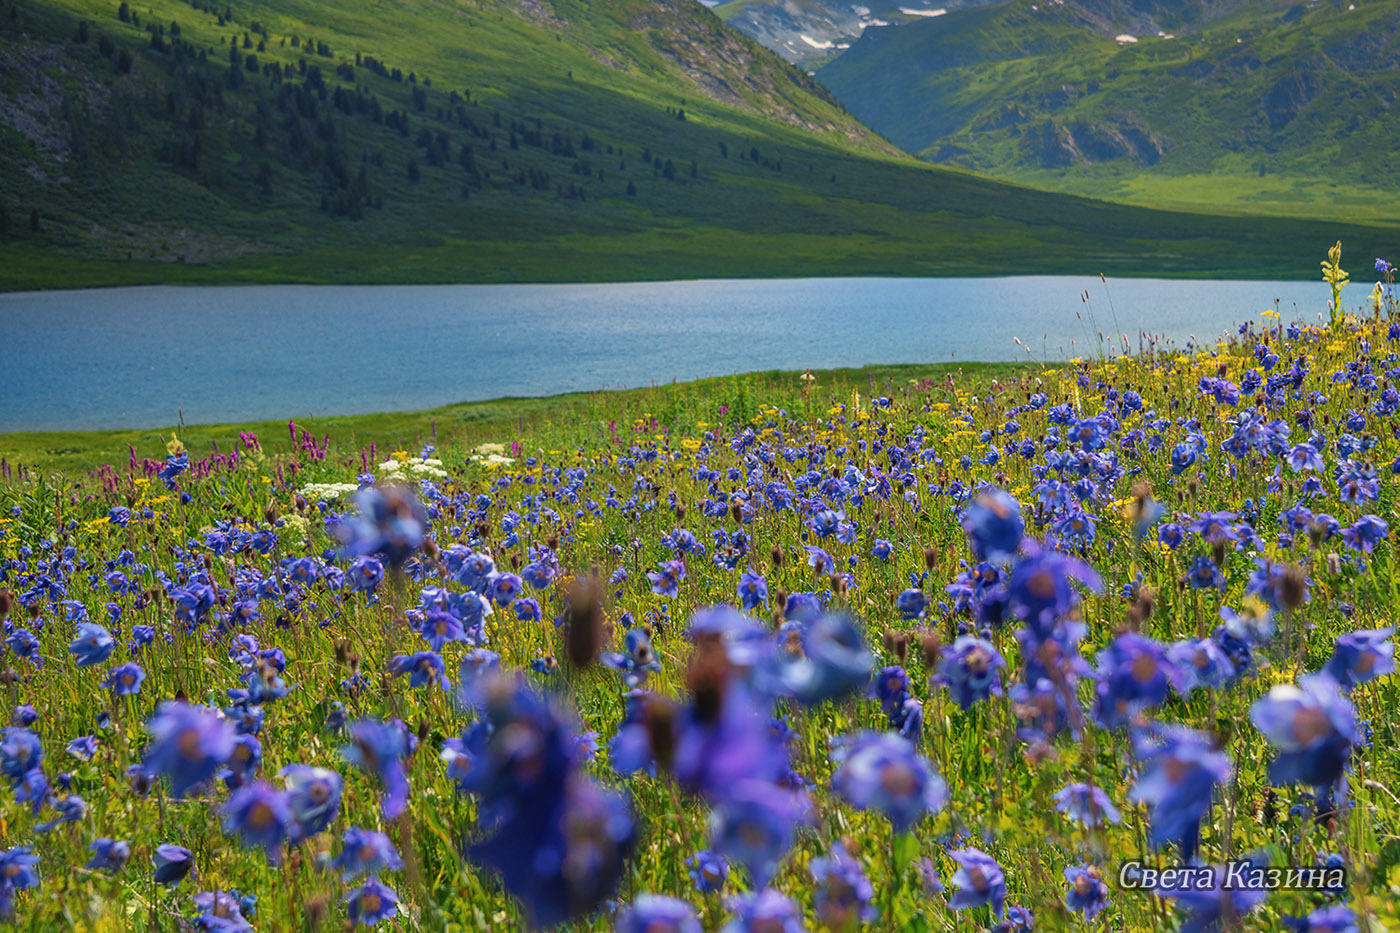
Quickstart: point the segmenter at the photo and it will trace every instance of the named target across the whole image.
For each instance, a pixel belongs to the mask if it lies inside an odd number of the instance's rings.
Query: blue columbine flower
[[[875,892],[873,886],[856,859],[847,853],[843,845],[839,842],[833,845],[827,856],[813,859],[808,867],[816,886],[813,896],[813,906],[818,919],[831,930],[848,930],[876,920],[880,911],[874,904]]]
[[[37,735],[28,729],[20,727],[6,727],[0,734],[0,770],[10,781],[12,785],[22,780],[30,771],[39,767],[43,757],[42,745]]]
[[[111,690],[115,696],[135,695],[139,693],[146,674],[140,665],[133,662],[129,662],[112,668],[100,686]]]
[[[911,588],[901,592],[896,599],[896,607],[904,621],[911,621],[923,617],[928,605],[928,599],[922,590]]]
[[[1294,472],[1315,471],[1321,472],[1326,467],[1321,455],[1313,445],[1308,443],[1301,443],[1294,446],[1287,456],[1287,461]]]
[[[254,933],[254,929],[244,916],[246,912],[250,912],[255,899],[245,899],[236,890],[220,891],[198,892],[190,898],[200,912],[196,920],[197,928],[215,933]]]
[[[674,598],[678,595],[678,587],[680,582],[686,578],[686,570],[684,562],[680,560],[671,560],[661,564],[659,571],[650,571],[646,574],[652,583],[652,590],[653,594]]]
[[[1121,814],[1103,789],[1086,783],[1071,783],[1053,795],[1056,802],[1055,809],[1089,827],[1096,827],[1106,823],[1121,824]]]
[[[1229,759],[1202,734],[1181,726],[1165,726],[1142,734],[1137,741],[1136,754],[1144,769],[1141,777],[1130,793],[1130,799],[1149,804],[1152,827],[1151,838],[1154,845],[1176,843],[1181,847],[1183,858],[1189,859],[1195,855],[1201,820],[1211,806],[1215,787],[1228,780],[1231,770]]]
[[[919,753],[909,741],[892,734],[866,732],[847,739],[831,755],[838,766],[830,781],[835,794],[860,809],[874,809],[884,813],[898,832],[908,831],[928,814],[940,810],[947,800],[947,786],[937,774],[928,759]]]
[[[194,866],[192,854],[188,848],[168,843],[158,846],[152,858],[154,866],[154,880],[158,883],[174,886],[193,871]]]
[[[899,717],[905,701],[910,697],[910,681],[907,673],[903,667],[895,665],[882,668],[875,676],[869,688],[868,695],[875,697],[880,703],[885,713],[892,721]]]
[[[988,640],[965,634],[941,652],[936,681],[946,687],[961,709],[967,709],[977,702],[1002,693],[1001,671],[1006,665],[1004,658]]]
[[[376,875],[383,871],[395,871],[403,868],[403,863],[395,846],[386,834],[351,826],[344,832],[341,853],[332,862],[333,867],[341,872],[343,880],[348,882],[362,875]]]
[[[346,894],[345,899],[348,920],[357,925],[372,926],[397,915],[398,911],[397,905],[398,899],[395,892],[372,876],[366,880],[364,884]]]
[[[637,831],[627,799],[600,787],[578,767],[576,731],[560,710],[518,680],[501,675],[481,689],[480,726],[461,741],[461,752],[470,755],[472,768],[467,787],[480,795],[479,809],[483,822],[494,824],[495,834],[468,849],[469,860],[491,867],[500,874],[506,889],[523,902],[531,924],[548,927],[592,910],[614,892]],[[588,872],[569,872],[568,865],[589,864]]]
[[[418,630],[434,652],[441,652],[448,642],[456,642],[469,641],[466,632],[460,620],[448,612],[435,609],[428,612]]]
[[[77,635],[68,647],[79,667],[93,666],[106,660],[111,654],[115,646],[115,642],[107,629],[97,623],[85,622],[77,625]]]
[[[355,592],[368,592],[373,593],[382,582],[384,577],[384,569],[382,563],[376,558],[363,554],[352,563],[347,572],[347,577],[351,590]]]
[[[755,573],[749,566],[741,576],[737,588],[737,595],[743,608],[747,611],[751,611],[762,605],[766,604],[768,597],[767,583],[763,577]]]
[[[723,890],[728,879],[729,869],[728,859],[707,849],[698,851],[688,857],[685,863],[690,877],[697,891],[702,894],[716,893]]]
[[[1188,915],[1181,929],[1184,933],[1212,933],[1226,928],[1226,923],[1238,924],[1239,920],[1262,904],[1268,894],[1267,890],[1249,887],[1232,887],[1225,884],[1228,877],[1227,869],[1221,866],[1208,866],[1212,871],[1212,884],[1209,888],[1198,885],[1193,877],[1191,886],[1155,888],[1153,893],[1160,897],[1173,899],[1178,907]]]
[[[614,927],[615,933],[702,933],[702,928],[693,907],[684,901],[672,897],[643,893],[636,896],[632,904],[625,907],[618,914]]]
[[[1371,553],[1376,545],[1388,536],[1388,523],[1376,516],[1368,514],[1363,516],[1343,531],[1343,539],[1351,549],[1365,553]]]
[[[1223,590],[1226,585],[1226,579],[1217,566],[1209,556],[1201,555],[1194,560],[1185,577],[1186,581],[1192,589],[1198,589],[1215,588]]]
[[[280,772],[287,785],[287,801],[293,823],[291,833],[294,842],[308,838],[326,830],[339,813],[343,784],[342,776],[330,769],[294,763],[283,768]]]
[[[842,615],[825,615],[806,623],[785,623],[784,630],[788,647],[774,655],[773,681],[786,693],[805,705],[812,705],[852,693],[869,684],[874,658],[866,647],[860,630],[849,617]]]
[[[1348,691],[1359,685],[1396,671],[1395,644],[1389,640],[1395,628],[1388,627],[1383,629],[1350,632],[1337,638],[1333,655],[1322,670],[1332,676],[1343,690]]]
[[[1168,675],[1172,668],[1161,645],[1156,641],[1133,632],[1128,632],[1118,636],[1098,657],[1098,664],[1095,714],[1100,726],[1111,729],[1124,729],[1136,713],[1147,707],[1159,705],[1166,700],[1170,683]]]
[[[36,887],[39,882],[37,866],[41,860],[29,846],[19,846],[0,852],[0,917],[8,919],[14,916],[13,894],[18,891]]]
[[[224,831],[239,838],[246,846],[263,848],[270,860],[280,863],[280,846],[289,834],[292,818],[287,794],[275,790],[265,782],[254,780],[234,792],[223,809]]]
[[[1042,639],[1051,629],[1054,623],[1078,604],[1079,597],[1074,585],[1079,584],[1094,592],[1101,590],[1100,578],[1090,565],[1060,552],[1040,546],[1031,539],[1026,539],[1027,555],[1016,564],[1007,583],[1008,605],[1013,615],[1024,623]]]
[[[437,686],[445,691],[450,689],[451,685],[446,675],[445,661],[434,651],[425,651],[407,655],[398,655],[391,659],[388,665],[388,672],[394,676],[409,675],[410,688]]]
[[[1319,786],[1334,784],[1351,758],[1352,747],[1359,741],[1354,707],[1341,691],[1338,682],[1325,672],[1301,677],[1297,685],[1276,685],[1251,707],[1251,721],[1278,751],[1269,769],[1269,780],[1275,784],[1301,783]]]
[[[745,865],[756,886],[766,886],[791,847],[797,826],[808,822],[810,803],[805,793],[792,791],[763,780],[751,779],[730,787],[712,812],[710,822],[712,849],[728,859]]]
[[[1319,908],[1302,917],[1285,917],[1284,922],[1296,933],[1360,933],[1361,928],[1358,924],[1358,917],[1353,909],[1344,905],[1334,905]]]
[[[149,771],[165,775],[170,781],[172,793],[177,797],[184,797],[191,788],[212,778],[220,767],[228,761],[234,750],[235,733],[228,721],[212,710],[179,702],[165,702],[159,708],[146,727],[153,737],[145,754],[144,767]]]
[[[227,762],[227,766],[217,774],[231,790],[244,785],[256,772],[260,766],[262,758],[261,742],[254,735],[243,733],[236,737],[233,750]]]
[[[969,847],[952,851],[948,853],[959,867],[951,879],[953,886],[958,889],[948,901],[950,909],[959,910],[990,905],[995,916],[999,918],[1003,916],[1006,893],[1005,873],[994,859],[977,849]]]
[[[98,749],[98,742],[93,736],[81,736],[70,741],[65,748],[68,754],[83,761],[90,760]]]
[[[1174,689],[1183,697],[1188,697],[1197,687],[1212,690],[1222,687],[1236,676],[1237,668],[1222,645],[1213,638],[1187,639],[1173,643],[1166,650],[1166,657],[1169,663],[1168,674]]]
[[[720,933],[805,933],[802,911],[794,901],[769,887],[759,891],[730,896],[726,901],[726,907],[736,915],[721,929]]]
[[[1064,877],[1069,887],[1066,896],[1066,905],[1073,911],[1082,915],[1086,921],[1091,920],[1108,905],[1108,887],[1097,868],[1092,866],[1071,866],[1064,869]]]
[[[337,526],[337,531],[348,553],[356,555],[378,555],[395,567],[401,565],[422,546],[427,530],[427,517],[425,508],[409,490],[400,486],[372,487],[359,490],[355,498],[358,513]]]
[[[381,798],[381,807],[386,819],[393,820],[404,812],[410,790],[403,762],[408,752],[407,740],[402,728],[395,724],[369,719],[355,721],[349,728],[351,743],[341,750],[346,760],[379,778],[385,790]]]
[[[997,489],[982,494],[967,507],[962,518],[962,526],[968,535],[974,553],[979,561],[1004,561],[1015,555],[1024,536],[1025,526],[1019,502],[1007,492]]]
[[[87,812],[87,804],[83,799],[75,795],[70,795],[59,800],[53,804],[56,814],[53,818],[35,826],[35,833],[46,833],[60,825],[80,821]],[[65,776],[60,774],[60,781],[64,780]]]
[[[99,870],[114,874],[122,870],[131,856],[129,843],[102,836],[90,844],[88,850],[93,854],[84,867],[89,870]]]
[[[499,606],[507,606],[521,593],[522,583],[520,577],[514,574],[497,572],[490,577],[483,595]]]

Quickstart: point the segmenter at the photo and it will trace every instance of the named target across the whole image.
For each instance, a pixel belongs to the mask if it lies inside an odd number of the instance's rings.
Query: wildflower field
[[[187,450],[176,437],[158,460],[114,450],[112,464],[94,472],[0,471],[0,610],[5,630],[1,692],[11,707],[0,745],[0,909],[19,930],[333,930],[360,924],[411,930],[1031,930],[1377,930],[1400,928],[1400,761],[1391,613],[1400,602],[1391,534],[1400,466],[1400,316],[1383,285],[1370,311],[1307,326],[1264,315],[1221,344],[1016,369],[1003,379],[951,375],[855,385],[795,375],[772,381],[724,380],[703,393],[625,394],[529,427],[501,423],[421,438],[410,450],[340,444],[297,428],[277,438],[244,433],[236,450]],[[1320,868],[1311,891],[1235,885],[1225,866]],[[1195,881],[1154,881],[1147,869],[1189,865]]]

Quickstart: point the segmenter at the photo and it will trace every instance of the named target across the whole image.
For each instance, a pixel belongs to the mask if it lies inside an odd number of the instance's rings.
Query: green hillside
[[[907,150],[933,160],[1043,187],[1160,206],[1393,222],[1392,198],[1400,182],[1400,158],[1394,154],[1400,123],[1392,109],[1400,92],[1400,1],[1218,4],[1125,4],[1099,0],[1054,4],[1014,0],[996,6],[960,12],[894,29],[869,30],[850,50],[819,72],[819,77],[857,116]],[[1180,33],[1128,33],[1145,24]]]
[[[1394,252],[1387,230],[1300,224],[1263,229],[1237,220],[1143,211],[1035,191],[918,163],[870,133],[816,84],[691,0],[461,2],[449,7],[426,0],[330,5],[294,0],[217,4],[179,0],[8,0],[0,7],[0,286],[8,289],[153,282],[358,282],[541,281],[812,274],[960,274],[1037,271],[1199,275],[1295,275],[1339,234],[1363,252]]]

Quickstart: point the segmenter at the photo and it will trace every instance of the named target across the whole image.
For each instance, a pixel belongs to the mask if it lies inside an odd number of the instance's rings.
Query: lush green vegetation
[[[469,445],[490,440],[504,431],[550,431],[550,425],[573,422],[630,421],[646,412],[667,412],[674,423],[689,430],[696,422],[717,417],[717,408],[748,396],[787,402],[800,401],[801,374],[773,371],[629,390],[529,398],[511,398],[457,404],[430,410],[300,419],[295,424],[319,438],[328,436],[338,448],[360,448],[373,443],[386,450],[423,446],[441,437]],[[57,471],[75,475],[118,462],[130,448],[141,459],[161,457],[171,436],[178,436],[190,450],[215,452],[234,449],[242,432],[276,438],[288,429],[281,421],[219,425],[171,426],[149,430],[0,433],[0,456],[14,469],[23,468],[42,473]],[[815,371],[819,399],[842,399],[852,392],[890,391],[918,378],[942,380],[951,375],[977,387],[1022,371],[1020,364],[975,363],[888,365]]]
[[[1394,225],[1393,193],[1400,182],[1400,163],[1394,155],[1394,103],[1400,90],[1399,2],[1353,4],[1334,0],[1303,5],[1278,2],[1182,5],[1174,21],[1163,18],[1165,36],[1147,32],[1120,43],[1114,36],[1133,33],[1130,13],[1172,11],[1172,4],[1048,3],[1015,0],[892,29],[873,30],[818,75],[861,118],[904,148],[933,160],[1036,186],[1175,209],[1346,219]]]
[[[386,833],[404,861],[373,870],[397,898],[397,929],[509,930],[550,909],[575,918],[570,929],[688,929],[631,925],[647,891],[686,901],[711,930],[747,906],[723,897],[763,886],[761,850],[773,858],[771,885],[808,926],[913,930],[1023,929],[1072,929],[1088,903],[1102,929],[1290,929],[1285,919],[1340,906],[1377,929],[1400,923],[1400,761],[1391,621],[1397,600],[1393,474],[1400,403],[1387,375],[1400,318],[1383,293],[1374,320],[1338,317],[1325,329],[1265,319],[1232,341],[1198,351],[969,372],[919,366],[815,375],[770,374],[555,401],[519,401],[314,425],[316,431],[193,429],[171,436],[5,438],[8,451],[63,444],[27,469],[0,468],[0,612],[7,614],[3,688],[17,718],[0,745],[9,791],[0,802],[0,904],[24,930],[229,929],[328,930],[385,912],[386,894],[337,870],[365,855],[350,826]],[[585,739],[500,704],[499,684],[466,710],[404,657],[427,649],[420,606],[450,605],[435,588],[490,594],[496,612],[439,648],[450,679],[480,640],[535,691],[578,713]],[[1229,894],[1235,919],[1212,919],[1219,897],[1175,903],[1117,885],[1123,860],[1175,865],[1199,820],[1199,857],[1211,864],[1242,855],[1308,867],[1336,857],[1348,870],[1342,891]],[[943,776],[948,793],[924,796],[903,758],[860,776],[839,762],[841,741],[866,729]],[[752,600],[753,641],[687,638],[696,611],[747,598],[745,568],[765,579],[767,598]],[[713,723],[714,704],[758,704],[722,727],[781,752],[791,771],[771,780],[754,745],[717,740],[700,757],[677,753]],[[735,815],[753,780],[780,798],[804,786],[812,804],[790,843],[771,829],[792,820],[781,807]],[[860,646],[824,644],[800,596],[855,618]],[[697,892],[685,859],[708,846],[732,855],[723,891]],[[365,472],[400,510],[360,528],[351,495]],[[597,857],[596,871],[571,872],[530,829],[559,818],[568,849]],[[478,843],[495,831],[485,807],[506,821],[504,844],[520,857],[505,889]],[[1325,666],[1314,686],[1328,706],[1294,710],[1285,686]],[[1056,792],[1088,783],[1115,809],[1056,807]],[[151,875],[158,845],[196,870],[170,887]],[[564,768],[571,793],[503,806]],[[996,861],[980,887],[953,862],[971,848]],[[488,713],[497,719],[484,745],[448,743]],[[631,809],[599,830],[599,793],[619,794]],[[639,753],[611,743],[623,729],[658,772],[618,773]],[[400,761],[407,779],[404,815],[389,811]],[[203,717],[198,730],[146,735],[188,714]],[[840,844],[849,858],[834,880],[819,860]],[[628,720],[624,692],[640,685],[644,718]],[[489,578],[462,562],[468,552],[495,559]],[[489,799],[453,786],[488,774]],[[772,663],[752,651],[779,624]],[[754,763],[736,783],[705,770]],[[815,681],[786,666],[807,657],[823,672]],[[430,509],[417,518],[396,489],[406,488]],[[600,646],[633,676],[592,661]],[[283,778],[294,763],[336,772]],[[793,733],[781,741],[765,719],[771,710]],[[895,804],[910,808],[909,826],[890,826]],[[228,901],[194,902],[195,892],[233,892]],[[249,755],[224,745],[236,723]],[[988,651],[1007,662],[988,684]],[[226,709],[229,719],[162,702]],[[1025,615],[1049,591],[1053,612]],[[711,811],[734,832],[711,835]],[[1079,888],[1064,871],[1095,870]],[[563,743],[551,756],[527,739]],[[982,497],[995,486],[1021,503]]]
[[[1016,272],[1285,276],[1297,273],[1337,230],[1303,223],[1268,226],[1195,214],[1151,212],[1057,195],[928,166],[897,154],[842,111],[821,87],[691,3],[473,3],[447,10],[425,0],[348,9],[248,0],[230,5],[158,0],[121,9],[105,0],[9,0],[0,4],[0,154],[10,169],[0,174],[0,287],[11,289],[143,283],[557,281],[814,274],[989,274]],[[1386,238],[1372,229],[1341,230],[1357,248],[1383,254]]]

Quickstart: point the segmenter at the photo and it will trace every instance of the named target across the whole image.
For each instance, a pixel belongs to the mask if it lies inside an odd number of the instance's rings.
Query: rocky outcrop
[[[1276,132],[1282,129],[1309,105],[1320,91],[1321,83],[1312,67],[1292,71],[1279,80],[1266,95],[1262,104],[1262,109],[1270,129]]]
[[[1027,133],[1024,138],[1029,160],[1047,168],[1067,167],[1076,164],[1091,164],[1126,159],[1145,165],[1156,164],[1167,149],[1167,142],[1136,119],[1125,118],[1117,121],[1075,121],[1066,123],[1050,120],[1041,125],[1038,132]]]

